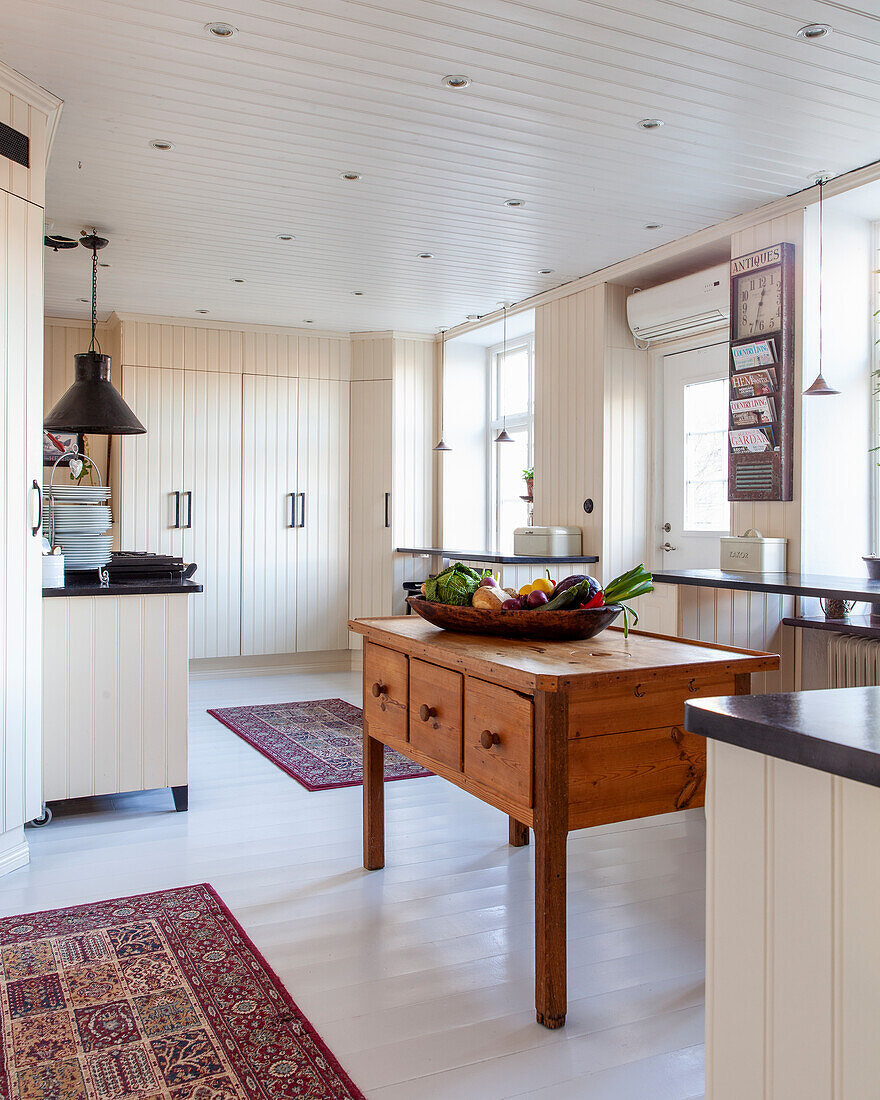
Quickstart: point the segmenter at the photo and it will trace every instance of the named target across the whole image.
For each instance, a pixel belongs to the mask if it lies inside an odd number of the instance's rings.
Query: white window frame
[[[487,452],[487,498],[489,505],[487,512],[487,548],[496,551],[500,548],[500,466],[497,460],[499,445],[494,444],[494,439],[505,424],[508,430],[528,431],[528,466],[534,466],[534,430],[535,344],[534,332],[507,342],[507,354],[524,349],[528,351],[529,373],[529,402],[527,411],[505,417],[493,415],[497,405],[500,363],[504,350],[503,342],[487,347],[487,408],[488,412],[486,440]]]

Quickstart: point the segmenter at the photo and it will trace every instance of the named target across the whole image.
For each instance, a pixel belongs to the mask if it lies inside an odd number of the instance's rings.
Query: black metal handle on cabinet
[[[171,525],[173,529],[179,529],[181,525],[180,522],[180,500],[181,494],[178,490],[170,494],[174,499],[174,523]]]
[[[42,508],[42,493],[40,485],[38,481],[34,478],[32,485],[33,490],[36,490],[38,505],[38,511],[35,526],[32,527],[32,535],[36,537],[42,525],[42,517],[43,513]]]
[[[306,495],[304,491],[298,494],[300,498],[300,521],[298,526],[301,528],[305,528],[306,524]]]
[[[296,510],[296,502],[297,494],[292,492],[288,494],[290,504],[289,521],[286,525],[289,529],[293,529],[297,527],[295,514]]]
[[[187,511],[186,522],[184,525],[184,529],[192,529],[192,520],[193,516],[192,511],[192,491],[187,491],[182,494],[186,497],[187,505]]]
[[[391,528],[391,516],[390,512],[391,496],[391,492],[385,492],[385,500],[384,509],[385,507],[384,524],[385,528]]]

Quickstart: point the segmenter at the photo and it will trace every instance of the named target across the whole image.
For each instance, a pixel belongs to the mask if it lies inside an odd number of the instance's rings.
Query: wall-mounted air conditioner
[[[644,344],[691,335],[729,323],[729,266],[725,264],[645,290],[636,292],[627,297],[626,306],[628,324],[637,340]]]

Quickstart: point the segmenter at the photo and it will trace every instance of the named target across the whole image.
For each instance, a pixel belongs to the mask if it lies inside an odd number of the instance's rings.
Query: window
[[[526,491],[523,470],[533,465],[534,406],[534,339],[531,335],[508,343],[506,355],[500,345],[489,349],[489,429],[486,442],[489,450],[490,505],[488,538],[490,547],[504,553],[512,553],[514,529],[526,525],[528,516],[527,504],[522,498]],[[495,444],[493,439],[504,426],[514,443]]]
[[[728,383],[726,378],[686,384],[684,390],[684,530],[696,532],[726,532],[729,525],[729,506],[727,496]]]

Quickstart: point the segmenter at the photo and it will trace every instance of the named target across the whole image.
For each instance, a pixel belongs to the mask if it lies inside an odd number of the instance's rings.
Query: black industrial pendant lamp
[[[818,319],[819,325],[818,358],[819,371],[816,378],[808,388],[803,391],[803,396],[825,396],[838,395],[840,391],[830,387],[824,378],[822,370],[823,360],[823,334],[822,330],[823,320],[822,302],[823,282],[824,202],[824,186],[828,179],[823,175],[816,179],[819,190],[819,284]]]
[[[96,335],[97,313],[97,253],[110,242],[92,232],[82,237],[78,243],[92,252],[91,340],[88,352],[75,354],[75,381],[43,420],[45,430],[75,432],[80,434],[115,435],[143,434],[147,431],[111,383],[111,357],[102,353]]]
[[[445,335],[446,329],[440,330],[441,340],[440,386],[440,412],[441,424],[440,437],[439,442],[432,448],[436,452],[448,452],[453,449],[445,442],[444,435],[444,399],[445,377]]]
[[[498,444],[509,443],[513,443],[514,439],[510,436],[506,429],[506,414],[503,418],[502,428],[494,439],[494,443]],[[506,302],[503,306],[503,340],[502,361],[506,361],[507,347],[507,312],[509,307]]]

